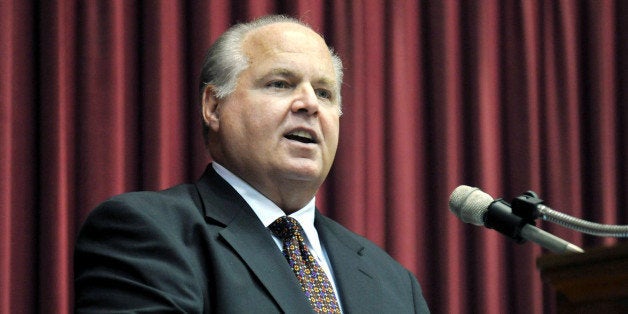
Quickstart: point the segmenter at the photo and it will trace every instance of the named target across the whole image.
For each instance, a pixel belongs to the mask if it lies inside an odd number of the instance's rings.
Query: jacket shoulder
[[[106,210],[111,210],[111,208],[124,208],[128,210],[138,209],[152,214],[165,213],[185,209],[200,208],[200,203],[197,190],[193,184],[184,184],[160,191],[146,191],[130,192],[114,196],[103,202],[96,207],[93,211]]]

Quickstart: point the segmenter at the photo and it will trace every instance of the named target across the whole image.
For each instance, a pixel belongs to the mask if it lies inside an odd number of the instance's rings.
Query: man
[[[314,196],[330,170],[337,148],[341,110],[340,89],[342,78],[342,66],[339,58],[329,49],[320,35],[296,20],[280,16],[271,16],[246,24],[236,25],[223,34],[208,52],[201,76],[202,113],[207,147],[214,161],[196,184],[181,185],[161,192],[136,192],[115,197],[98,206],[86,221],[78,237],[75,253],[76,312],[111,312],[268,313],[344,312],[349,313],[411,313],[428,311],[416,278],[375,245],[320,214],[315,208]],[[280,230],[292,229],[296,233],[284,237]]]

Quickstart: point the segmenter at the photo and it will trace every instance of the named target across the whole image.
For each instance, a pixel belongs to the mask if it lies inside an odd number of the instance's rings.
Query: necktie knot
[[[287,241],[301,234],[301,227],[299,223],[295,218],[287,216],[283,216],[274,221],[269,227],[269,228],[273,234],[283,241]]]

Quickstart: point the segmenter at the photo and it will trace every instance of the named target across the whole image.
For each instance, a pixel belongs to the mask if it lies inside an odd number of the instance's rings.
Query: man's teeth
[[[305,131],[295,131],[290,133],[285,136],[288,139],[298,141],[304,143],[314,143],[316,142],[311,134]]]
[[[308,140],[312,140],[313,139],[311,135],[307,132],[303,131],[297,131],[289,133],[289,136],[295,136],[310,139]]]

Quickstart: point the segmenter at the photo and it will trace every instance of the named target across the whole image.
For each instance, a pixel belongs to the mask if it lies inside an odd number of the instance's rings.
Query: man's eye
[[[331,99],[332,97],[332,93],[329,91],[325,89],[317,89],[316,91],[317,97],[325,99]]]
[[[273,81],[269,83],[268,82],[267,87],[275,88],[280,89],[282,89],[289,88],[289,84],[287,82],[283,81]]]

